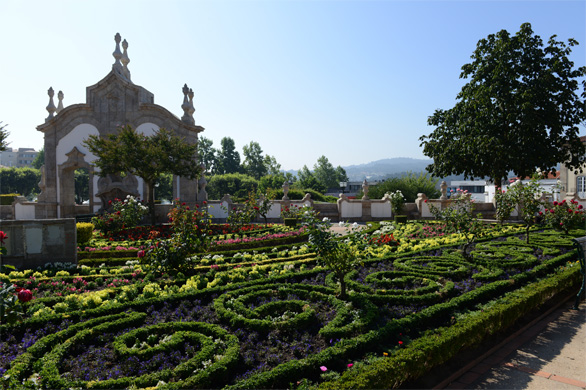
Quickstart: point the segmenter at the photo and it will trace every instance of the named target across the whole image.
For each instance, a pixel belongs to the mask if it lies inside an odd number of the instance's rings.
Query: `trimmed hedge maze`
[[[298,258],[299,243],[292,244],[286,251],[296,253],[290,257],[268,257],[262,264],[224,262],[225,267],[202,266],[192,275],[177,279],[150,275],[146,269],[127,284],[101,287],[85,292],[56,296],[48,293],[30,303],[39,306],[38,313],[15,325],[0,327],[0,370],[3,388],[107,389],[156,387],[166,389],[222,388],[233,389],[268,388],[395,388],[454,356],[462,347],[471,346],[511,325],[521,316],[553,296],[572,289],[581,278],[569,237],[552,231],[532,232],[530,245],[512,232],[478,242],[469,256],[463,257],[456,246],[444,245],[419,251],[392,251],[384,256],[365,259],[363,266],[345,275],[350,297],[343,301],[337,297],[338,282],[332,273],[320,266],[309,249]],[[126,269],[101,267],[94,275],[85,270],[87,280],[118,275],[136,274],[136,266]],[[82,277],[70,269],[68,275],[53,273],[51,281],[78,280]],[[100,303],[85,304],[83,299],[91,300],[100,293]],[[284,252],[281,246],[277,251],[267,248],[266,253]],[[25,278],[10,280],[21,284]],[[582,229],[572,234],[585,235]]]

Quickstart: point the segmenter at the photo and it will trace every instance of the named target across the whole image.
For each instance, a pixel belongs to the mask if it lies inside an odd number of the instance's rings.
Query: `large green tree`
[[[218,152],[213,146],[213,141],[205,137],[200,137],[198,141],[198,159],[200,163],[204,164],[205,168],[205,173],[210,174],[214,172],[217,168],[217,162]]]
[[[319,183],[321,183],[326,189],[331,188],[338,188],[340,187],[339,183],[348,180],[347,174],[344,169],[340,166],[335,168],[324,155],[318,158],[317,162],[314,166],[313,174]]]
[[[194,163],[197,149],[197,145],[188,143],[182,138],[175,135],[172,131],[162,128],[156,131],[153,135],[149,136],[139,133],[129,125],[121,128],[116,132],[103,137],[92,135],[84,142],[87,147],[98,158],[94,163],[99,169],[101,175],[114,174],[121,172],[130,173],[143,179],[148,189],[147,200],[150,206],[151,214],[151,222],[155,224],[154,193],[154,186],[164,172],[187,178],[192,180],[200,178],[201,172],[199,165]]]
[[[572,47],[578,44],[574,39],[569,39],[567,44],[556,40],[556,35],[552,36],[545,46],[541,38],[534,34],[530,24],[525,23],[513,37],[505,29],[480,40],[472,56],[472,62],[463,66],[460,78],[470,79],[457,96],[457,103],[451,110],[438,110],[428,118],[428,124],[436,128],[431,134],[420,138],[424,154],[432,158],[433,162],[427,169],[435,176],[441,177],[453,174],[462,174],[466,177],[490,177],[499,188],[510,170],[520,177],[530,176],[538,167],[543,171],[554,171],[558,163],[564,163],[572,169],[578,169],[586,160],[585,146],[579,141],[579,124],[585,120],[585,89],[580,100],[579,79],[586,75],[586,67],[575,68],[569,57]]]
[[[36,169],[40,169],[45,163],[45,157],[44,159],[45,154],[44,152],[44,148],[45,147],[41,148],[37,155],[31,164],[32,167]]]
[[[26,197],[39,192],[38,184],[41,178],[40,171],[37,169],[26,167],[21,168],[12,167],[8,168],[0,168],[0,193],[5,194],[18,193]]]
[[[232,138],[228,137],[224,137],[221,141],[221,148],[217,156],[217,162],[218,168],[214,171],[218,174],[225,174],[236,173],[240,172],[240,156],[235,146],[235,142]]]
[[[244,173],[248,175],[253,177],[258,180],[267,174],[267,168],[265,164],[263,155],[263,151],[259,143],[252,141],[247,145],[244,145],[243,150],[244,161],[243,162],[243,167]]]

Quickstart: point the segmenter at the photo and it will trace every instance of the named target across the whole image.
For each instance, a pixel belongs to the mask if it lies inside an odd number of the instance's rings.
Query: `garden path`
[[[578,310],[573,310],[574,297],[571,297],[568,301],[542,316],[505,340],[493,351],[484,355],[482,361],[471,367],[460,376],[452,379],[451,383],[440,385],[435,388],[458,389],[524,389],[535,390],[539,389],[564,390],[586,389],[586,318],[586,302],[582,302]]]

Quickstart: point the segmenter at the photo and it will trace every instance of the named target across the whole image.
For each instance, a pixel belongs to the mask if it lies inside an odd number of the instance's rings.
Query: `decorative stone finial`
[[[193,119],[193,113],[194,115],[195,109],[193,103],[194,92],[190,87],[188,95],[189,99],[189,107],[190,105],[189,112],[190,115]]]
[[[123,69],[122,71],[124,76],[130,81],[131,77],[130,72],[128,68],[128,65],[130,61],[127,51],[128,47],[128,44],[125,38],[123,42],[122,41],[123,52],[121,60],[121,62],[123,65]]]
[[[123,67],[120,61],[122,57],[122,53],[120,50],[120,45],[121,37],[119,33],[118,32],[115,36],[115,40],[116,44],[115,50],[112,55],[113,55],[115,59],[115,63],[113,65],[113,69],[117,70],[121,72]]]
[[[288,194],[289,190],[289,182],[287,181],[285,181],[282,187],[283,189],[284,197],[283,195],[282,200],[289,200]]]
[[[62,111],[64,107],[63,105],[63,101],[64,95],[62,91],[59,91],[57,97],[58,95],[58,105],[56,110],[56,114],[58,114]]]
[[[183,104],[181,106],[184,111],[184,115],[181,118],[183,122],[193,125],[195,123],[192,114],[192,112],[190,112],[192,106],[190,104],[188,100],[189,89],[187,85],[186,83],[182,89],[184,96]]]
[[[48,107],[47,105],[46,109],[49,113],[49,115],[46,119],[46,121],[47,121],[53,118],[56,110],[56,108],[53,101],[54,91],[52,87],[50,87],[48,91],[49,98],[50,96]]]

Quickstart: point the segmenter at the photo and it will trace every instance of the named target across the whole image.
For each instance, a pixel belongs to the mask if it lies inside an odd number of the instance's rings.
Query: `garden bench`
[[[577,309],[580,302],[581,296],[585,289],[586,281],[586,268],[585,264],[586,258],[586,237],[581,237],[579,238],[572,239],[574,247],[576,250],[580,266],[580,271],[582,275],[582,282],[581,287],[576,298],[575,303],[573,308]]]

